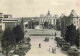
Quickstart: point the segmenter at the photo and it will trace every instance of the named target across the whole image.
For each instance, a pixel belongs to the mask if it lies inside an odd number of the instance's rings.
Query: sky
[[[0,12],[4,13],[5,14],[12,14],[14,18],[15,17],[35,17],[40,16],[40,14],[46,15],[48,11],[48,9],[53,16],[56,14],[58,14],[60,16],[63,12],[65,15],[69,15],[72,9],[73,11],[73,8],[76,12],[76,14],[80,15],[80,0],[0,0]]]

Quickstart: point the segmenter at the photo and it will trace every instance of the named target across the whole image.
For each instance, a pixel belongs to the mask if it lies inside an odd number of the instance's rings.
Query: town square
[[[80,56],[80,1],[78,0],[47,0],[0,0],[0,56]]]

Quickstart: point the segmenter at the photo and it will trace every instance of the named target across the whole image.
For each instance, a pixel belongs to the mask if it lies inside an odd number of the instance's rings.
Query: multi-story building
[[[10,15],[6,14],[6,15],[2,13],[0,13],[0,30],[6,30],[4,29],[8,27],[12,28],[17,25],[18,21],[17,19],[12,18],[12,15]]]
[[[75,11],[76,10],[72,10],[70,14],[71,16],[72,14],[72,18],[73,20],[72,19],[73,24],[77,27],[75,28],[79,28],[80,26],[80,16],[77,15]]]
[[[43,25],[45,21],[46,22],[49,22],[47,23],[54,25],[52,26],[56,26],[56,20],[59,19],[58,15],[56,15],[52,16],[50,13],[50,11],[47,11],[49,12],[45,15],[42,15],[41,13],[40,17],[23,17],[24,23],[24,24],[30,21],[38,21],[39,23],[39,25]]]
[[[67,19],[64,18],[64,19],[67,23],[66,27],[67,26],[68,26],[73,23],[76,27],[76,29],[80,27],[80,16],[77,15],[75,11],[76,10],[72,10],[69,16],[64,15],[63,13],[60,18],[62,18],[65,16],[66,18]]]
[[[51,24],[55,26],[56,24],[56,20],[59,18],[58,15],[56,15],[52,16],[50,13],[50,11],[48,11],[48,13],[44,16],[45,15],[40,15],[40,21],[39,19],[40,24],[44,24],[44,22],[49,22],[47,23]]]

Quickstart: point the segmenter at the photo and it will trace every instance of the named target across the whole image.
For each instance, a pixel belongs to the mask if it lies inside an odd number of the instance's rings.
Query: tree
[[[56,21],[56,29],[59,30],[60,30],[60,20],[58,18]]]
[[[30,20],[28,24],[29,28],[30,30],[32,25],[31,21]]]
[[[64,39],[65,37],[67,26],[70,26],[72,23],[73,19],[72,15],[67,16],[69,17],[65,16],[64,15],[61,19],[61,35]]]
[[[29,21],[29,27],[30,29],[34,29],[35,28],[34,23],[33,21]]]
[[[54,28],[55,27],[51,24],[49,24],[48,27],[50,29]]]
[[[61,35],[64,39],[65,38],[66,28],[66,21],[67,17],[65,16],[64,15],[61,19]]]
[[[44,22],[44,26],[47,30],[48,29],[49,23],[48,22]]]
[[[0,42],[1,44],[1,40],[3,35],[3,31],[1,29],[0,32]]]
[[[80,40],[80,28],[78,29],[77,30],[77,35],[75,43],[75,44],[78,48],[79,46],[80,41],[79,43]]]
[[[39,22],[37,21],[34,22],[35,25],[39,25]]]
[[[76,34],[76,28],[72,23],[69,27],[68,25],[67,28],[65,36],[65,39],[68,43],[69,41],[71,45],[75,44]]]
[[[16,43],[19,43],[24,37],[24,33],[21,28],[20,25],[17,25],[17,26],[13,28],[13,32],[15,35]]]
[[[24,32],[24,22],[23,17],[19,25],[20,26],[22,31]]]
[[[55,31],[54,37],[55,36],[57,35]]]
[[[6,56],[8,56],[9,51],[11,51],[13,47],[14,47],[16,42],[14,34],[13,34],[12,30],[9,29],[11,28],[6,28],[4,32],[1,40],[2,49],[3,53],[5,50]]]
[[[36,28],[35,27],[35,24],[33,20],[31,23],[32,23],[32,29]]]

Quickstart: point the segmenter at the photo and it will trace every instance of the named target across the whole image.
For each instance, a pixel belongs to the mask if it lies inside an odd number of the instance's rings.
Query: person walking
[[[55,31],[54,37],[55,36],[57,35]]]
[[[54,53],[54,50],[52,46],[52,53]]]
[[[56,53],[56,48],[55,46],[54,53],[55,55]]]
[[[50,51],[50,46],[49,48],[49,53]]]
[[[49,46],[49,51],[50,53],[51,46]]]
[[[58,42],[57,44],[58,49],[59,47]]]
[[[39,43],[39,48],[41,48],[41,43]]]

